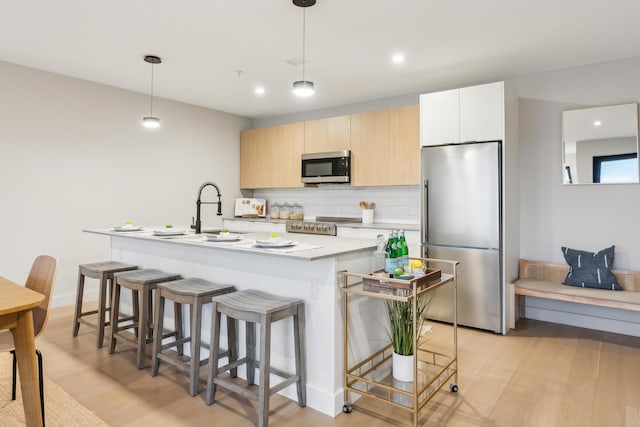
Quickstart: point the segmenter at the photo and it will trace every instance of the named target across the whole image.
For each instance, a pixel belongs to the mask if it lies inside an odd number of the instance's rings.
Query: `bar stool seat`
[[[111,308],[111,315],[110,354],[114,354],[117,340],[123,340],[137,345],[137,368],[141,370],[144,366],[144,359],[146,355],[146,344],[152,342],[154,332],[162,334],[162,331],[153,331],[151,323],[151,294],[159,283],[181,279],[179,274],[165,272],[156,269],[149,268],[119,273],[114,274],[114,287]],[[121,287],[129,288],[132,292],[132,300],[133,316],[121,318],[119,311]],[[133,339],[119,332],[133,329],[137,339]],[[133,323],[125,323],[129,319]],[[142,299],[138,297],[142,292]]]
[[[106,317],[106,312],[110,312],[111,299],[113,291],[113,276],[115,273],[139,269],[138,266],[115,261],[104,261],[93,263],[79,265],[76,300],[74,318],[73,337],[77,336],[79,331],[80,324],[84,324],[97,330],[97,347],[102,348],[104,339],[105,327],[111,324]],[[100,280],[98,291],[98,306],[97,310],[82,311],[85,280],[86,277]],[[83,317],[97,314],[97,322],[93,323],[83,318]],[[107,287],[110,289],[107,298]]]
[[[212,321],[210,342],[212,343],[211,360],[216,360],[219,352],[220,322],[221,314],[225,314],[228,318],[246,321],[246,356],[221,367],[216,363],[209,363],[208,379],[205,402],[209,405],[213,404],[217,385],[257,401],[259,408],[259,427],[268,426],[269,404],[270,395],[296,382],[298,404],[302,407],[306,406],[306,359],[304,302],[300,299],[281,297],[256,290],[242,290],[236,292],[212,297]],[[270,366],[271,323],[293,316],[296,373],[292,375]],[[218,374],[246,363],[248,385],[254,384],[255,368],[259,369],[259,384],[257,393],[239,386],[235,383],[219,376]],[[256,359],[255,337],[255,323],[260,323],[260,339],[259,360]],[[286,379],[270,388],[270,373]]]
[[[202,308],[203,304],[210,303],[213,297],[235,291],[235,286],[215,283],[199,278],[187,278],[158,284],[154,301],[154,331],[163,331],[165,299],[173,301],[177,317],[175,339],[167,343],[163,343],[161,334],[154,334],[151,375],[156,377],[161,360],[189,372],[189,395],[196,396],[198,387],[200,367],[208,363],[211,359],[200,360],[201,338]],[[228,338],[227,351],[220,353],[219,357],[234,357],[236,353],[235,323],[227,322],[227,334]],[[161,351],[176,347],[178,355],[183,355],[183,347],[184,343],[190,343],[190,361],[185,361],[163,354]],[[189,337],[184,337],[182,322],[182,304],[188,304],[190,308],[190,333]]]

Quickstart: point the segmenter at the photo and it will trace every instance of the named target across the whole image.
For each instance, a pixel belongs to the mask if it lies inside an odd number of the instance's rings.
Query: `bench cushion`
[[[640,292],[634,292],[626,291],[618,292],[607,290],[588,288],[581,288],[563,285],[558,283],[543,280],[531,279],[519,279],[514,282],[516,288],[526,289],[539,292],[554,293],[559,295],[572,296],[617,302],[633,304],[640,304]]]

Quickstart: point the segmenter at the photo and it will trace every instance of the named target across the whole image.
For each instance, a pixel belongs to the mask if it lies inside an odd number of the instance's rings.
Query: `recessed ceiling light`
[[[397,53],[392,56],[392,62],[396,64],[400,64],[404,62],[405,61],[405,57],[404,54],[400,53]]]
[[[602,124],[602,122],[598,120],[596,121],[594,121],[593,124],[595,126],[601,126]]]
[[[255,94],[258,95],[264,95],[265,93],[265,88],[260,86],[259,86],[255,88]]]

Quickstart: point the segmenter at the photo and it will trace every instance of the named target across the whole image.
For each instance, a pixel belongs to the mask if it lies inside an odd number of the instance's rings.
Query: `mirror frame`
[[[638,102],[626,103],[566,110],[562,111],[562,181],[564,185],[605,184],[640,184],[640,164]],[[577,142],[588,142],[592,145],[600,140],[630,138],[635,136],[635,144],[636,176],[634,181],[601,183],[592,181],[593,167],[589,168],[588,174],[589,178],[588,183],[583,170],[580,174],[583,182],[578,178],[577,161],[574,154],[574,161],[568,160],[568,153],[577,151],[575,146]],[[610,123],[617,121],[624,121],[624,134],[618,132],[610,135],[606,133],[607,127],[590,129],[596,124],[577,124],[581,122],[592,122],[595,115],[599,116],[609,114],[610,120],[604,120]],[[594,134],[595,138],[587,139],[579,139],[574,135],[583,135],[585,132]],[[622,111],[616,117],[611,114],[616,110],[624,109],[628,107],[629,111]],[[623,154],[613,152],[605,156],[614,157]],[[575,145],[573,149],[567,148],[571,144]],[[621,113],[626,117],[621,119]],[[573,171],[569,165],[574,165]],[[598,157],[594,154],[591,159]],[[630,140],[625,143],[630,144]],[[628,155],[633,153],[623,153]]]

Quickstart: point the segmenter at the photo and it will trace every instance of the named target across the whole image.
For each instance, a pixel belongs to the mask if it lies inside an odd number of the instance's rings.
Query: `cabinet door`
[[[503,140],[504,131],[503,110],[504,106],[503,83],[501,82],[487,84],[469,87],[460,89],[460,141],[464,142],[471,141],[482,141]]]
[[[317,153],[329,151],[327,148],[327,119],[322,119],[320,120],[308,121],[304,122],[304,153]]]
[[[419,129],[419,104],[404,107],[391,109],[389,111],[389,159],[390,171],[388,185],[418,185],[420,181],[420,152]]]
[[[274,188],[278,186],[279,178],[279,154],[277,151],[278,142],[282,139],[282,126],[274,126],[265,128],[259,129],[259,144],[258,154],[259,152],[258,166],[260,177],[259,181],[254,188]]]
[[[304,122],[299,122],[280,126],[276,126],[278,136],[274,143],[275,147],[275,161],[269,167],[275,169],[276,181],[274,187],[285,188],[298,187],[302,187],[301,176],[301,157],[304,147]]]
[[[420,95],[420,137],[422,146],[438,145],[450,143],[456,143],[460,141],[459,102],[459,89],[444,91]]]
[[[240,188],[256,188],[260,181],[260,162],[259,133],[260,129],[250,129],[241,132],[240,137]]]
[[[364,186],[387,185],[389,177],[389,110],[351,114],[351,158],[352,162],[351,179],[353,186]]]
[[[331,151],[350,150],[350,115],[340,116],[326,119],[326,151],[331,152]]]

